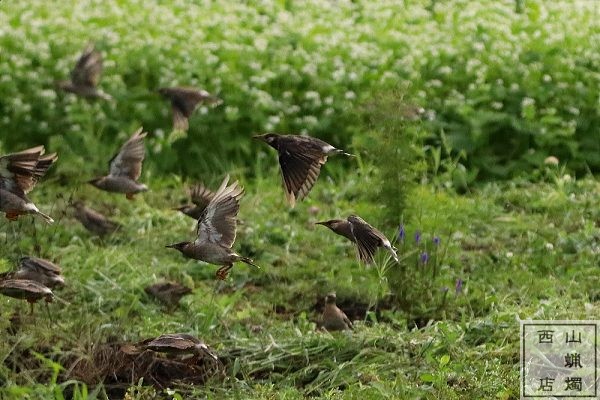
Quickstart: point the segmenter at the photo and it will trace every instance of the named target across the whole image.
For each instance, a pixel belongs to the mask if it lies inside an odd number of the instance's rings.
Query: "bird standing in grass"
[[[329,331],[353,329],[353,324],[342,310],[337,307],[336,302],[336,293],[330,293],[325,298],[325,305],[320,322],[321,327]]]
[[[222,103],[221,99],[208,93],[207,91],[189,87],[168,87],[159,89],[160,94],[171,101],[173,116],[173,129],[178,130],[187,131],[189,127],[189,119],[196,108],[200,103],[209,104],[215,106]]]
[[[176,282],[162,281],[149,286],[144,289],[147,294],[156,298],[170,307],[173,307],[177,305],[182,297],[192,293],[192,289],[188,287],[182,285]]]
[[[58,158],[56,154],[52,154],[43,156],[45,150],[43,146],[38,146],[16,153],[10,154],[0,157],[0,211],[5,212],[6,218],[12,221],[16,220],[20,215],[31,214],[40,215],[47,223],[52,223],[53,219],[49,216],[39,211],[37,207],[25,196],[31,191],[36,184],[45,174],[50,167]]]
[[[31,280],[36,282],[51,289],[60,286],[64,286],[64,279],[61,275],[62,270],[59,266],[47,260],[34,257],[22,257],[17,270],[8,273],[0,274],[0,279],[8,279]]]
[[[175,208],[177,210],[188,216],[197,220],[199,219],[203,212],[215,195],[215,193],[205,187],[201,184],[197,184],[187,191],[189,195],[193,204],[189,204],[185,205]]]
[[[122,227],[119,223],[112,221],[100,213],[88,207],[82,201],[77,201],[73,203],[74,212],[73,215],[88,231],[100,236],[104,236],[115,232]]]
[[[328,156],[336,154],[352,155],[325,142],[319,139],[307,136],[293,135],[283,135],[269,133],[255,136],[253,138],[263,141],[278,151],[283,183],[284,188],[288,202],[293,207],[296,201],[302,200],[310,191],[314,185],[320,173],[321,166],[326,162]]]
[[[127,199],[133,200],[135,194],[149,190],[147,186],[138,182],[142,169],[142,165],[145,155],[144,139],[147,134],[141,127],[131,137],[121,148],[119,152],[109,162],[109,175],[103,177],[99,177],[89,181],[94,186],[99,189],[110,192],[122,193],[126,194]]]
[[[44,299],[48,303],[53,301],[53,293],[49,288],[37,282],[31,280],[15,279],[8,279],[6,280],[0,281],[0,294],[19,299],[24,299],[31,304],[31,313],[33,313],[33,304],[39,300]]]
[[[361,218],[355,215],[351,215],[345,220],[336,219],[316,223],[327,227],[337,234],[345,237],[356,244],[358,252],[358,259],[367,264],[372,264],[374,261],[373,257],[378,247],[386,248],[391,254],[395,261],[398,262],[398,257],[396,251],[384,234],[369,224]]]
[[[197,228],[197,239],[193,242],[181,242],[169,245],[166,247],[177,249],[186,257],[221,266],[216,273],[217,279],[224,280],[227,276],[234,263],[240,261],[258,268],[251,259],[237,254],[231,248],[236,238],[236,217],[239,211],[239,201],[243,194],[243,188],[239,186],[237,181],[228,186],[229,177],[227,176],[224,180],[212,199],[203,212],[198,221]]]
[[[93,44],[88,44],[80,56],[70,75],[70,80],[62,81],[57,84],[59,88],[67,92],[73,93],[79,96],[94,99],[112,100],[111,96],[105,93],[97,87],[100,79],[103,67],[102,62],[102,56],[100,52],[96,50]]]
[[[198,356],[207,355],[214,360],[218,360],[217,356],[207,345],[197,338],[188,334],[179,333],[177,334],[164,334],[148,342],[145,346],[146,348],[156,352],[178,355],[191,354]]]

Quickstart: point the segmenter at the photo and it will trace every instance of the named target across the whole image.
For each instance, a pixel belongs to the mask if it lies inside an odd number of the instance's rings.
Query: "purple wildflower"
[[[457,295],[461,293],[463,288],[463,280],[460,278],[459,277],[456,281],[455,288],[455,292]]]
[[[439,236],[434,236],[433,238],[433,242],[435,246],[439,246],[439,245],[441,242],[441,240]]]
[[[403,242],[406,234],[404,224],[400,224],[398,230],[397,236],[397,240],[400,242]]]
[[[428,254],[427,252],[423,252],[420,256],[420,260],[422,264],[426,264],[428,262],[429,258]]]
[[[415,237],[415,243],[418,245],[420,242],[421,236],[421,232],[417,230],[415,233],[414,239]]]

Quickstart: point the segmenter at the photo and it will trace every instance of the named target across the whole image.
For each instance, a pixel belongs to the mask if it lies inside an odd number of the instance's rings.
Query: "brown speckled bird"
[[[186,131],[189,127],[189,118],[200,103],[209,104],[215,106],[222,103],[221,99],[208,93],[207,91],[189,87],[168,87],[159,89],[160,94],[171,101],[173,116],[173,129]]]
[[[166,247],[177,249],[186,257],[217,265],[223,265],[217,272],[217,278],[222,280],[226,278],[234,262],[240,261],[258,268],[251,259],[237,254],[231,249],[236,237],[236,217],[239,211],[239,201],[243,194],[243,188],[239,186],[237,181],[228,186],[229,177],[227,176],[199,219],[197,226],[197,239],[193,242],[179,242]]]
[[[147,294],[156,298],[168,306],[173,307],[177,305],[182,297],[192,293],[192,289],[176,282],[163,281],[150,285],[144,289]]]
[[[207,206],[214,197],[215,193],[205,187],[201,184],[198,184],[187,190],[193,204],[189,204],[185,205],[175,208],[175,209],[192,218],[198,220]]]
[[[353,324],[342,310],[337,307],[336,302],[336,293],[330,293],[325,298],[325,304],[320,323],[321,327],[329,331],[353,329]]]
[[[102,62],[102,56],[100,52],[95,49],[93,44],[88,44],[80,56],[70,75],[70,80],[58,82],[58,87],[67,92],[73,93],[79,96],[94,99],[112,100],[112,97],[101,90],[97,88],[101,75],[103,67]]]
[[[144,138],[148,135],[140,127],[121,148],[119,152],[109,162],[109,175],[93,179],[89,183],[101,190],[126,194],[127,199],[132,200],[135,194],[148,190],[147,186],[137,182],[141,174],[143,161],[145,156]]]
[[[218,358],[216,354],[204,343],[200,340],[192,335],[179,333],[180,334],[164,334],[154,339],[146,344],[146,348],[156,352],[180,355],[183,354],[193,354],[198,356],[207,355],[216,361]]]
[[[72,205],[74,209],[73,216],[89,231],[97,235],[102,236],[114,233],[121,228],[120,224],[109,219],[97,211],[90,208],[80,201],[75,201]]]
[[[374,255],[378,247],[384,247],[389,251],[396,262],[398,262],[398,257],[395,250],[385,235],[358,216],[354,215],[350,215],[346,220],[335,219],[316,223],[327,227],[337,234],[345,237],[356,244],[358,252],[358,259],[367,264],[372,264]]]
[[[47,303],[53,301],[53,293],[49,288],[37,282],[31,280],[13,279],[8,279],[6,280],[0,281],[0,294],[19,299],[27,300],[31,306],[31,313],[33,313],[33,304],[43,298]]]
[[[327,157],[334,154],[343,154],[349,156],[353,156],[319,139],[307,136],[295,135],[282,135],[271,133],[266,134],[254,136],[254,138],[263,141],[278,151],[282,177],[287,200],[292,207],[294,206],[296,201],[302,200],[310,191],[314,185],[320,173],[321,166],[327,161]]]
[[[49,168],[58,158],[56,154],[52,154],[44,156],[44,146],[38,146],[20,152],[6,155],[0,157],[0,211],[5,212],[6,218],[12,221],[16,220],[20,215],[31,214],[40,215],[47,223],[52,223],[53,219],[40,211],[26,196],[33,188],[36,184],[45,174]]]
[[[0,274],[0,279],[7,279],[30,280],[37,282],[51,289],[56,287],[60,287],[64,286],[64,279],[61,275],[62,270],[59,266],[47,260],[34,257],[24,257],[20,259],[18,268],[14,271],[2,274]]]

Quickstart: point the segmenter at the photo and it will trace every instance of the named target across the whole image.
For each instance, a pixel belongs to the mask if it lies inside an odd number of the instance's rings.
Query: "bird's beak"
[[[176,244],[171,244],[169,245],[164,246],[167,248],[176,248]]]
[[[253,135],[252,138],[255,139],[259,140],[263,140],[263,139],[265,135],[264,134],[262,135]]]
[[[323,221],[321,222],[315,222],[315,224],[320,225],[326,226],[327,224],[327,222]]]

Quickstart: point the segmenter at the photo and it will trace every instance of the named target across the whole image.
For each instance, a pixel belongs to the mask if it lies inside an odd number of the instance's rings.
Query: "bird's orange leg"
[[[221,280],[225,280],[227,277],[229,272],[233,266],[233,264],[229,264],[231,265],[227,265],[220,268],[216,271],[216,275],[217,279]]]

